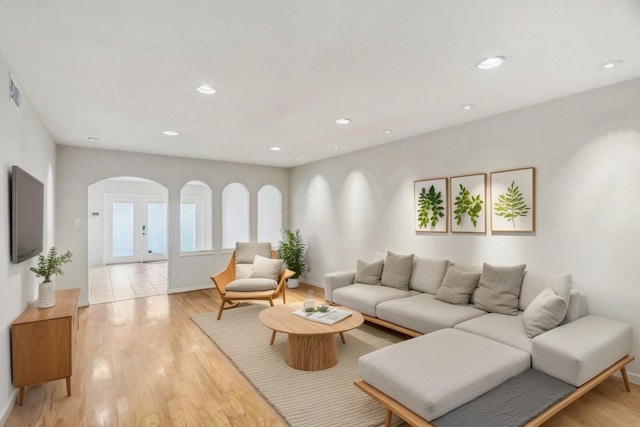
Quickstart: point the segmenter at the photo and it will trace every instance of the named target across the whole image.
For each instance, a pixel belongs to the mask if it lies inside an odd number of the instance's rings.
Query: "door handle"
[[[142,235],[146,235],[146,225],[142,225]]]

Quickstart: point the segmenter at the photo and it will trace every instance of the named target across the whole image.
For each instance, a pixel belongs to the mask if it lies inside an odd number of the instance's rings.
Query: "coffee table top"
[[[302,303],[288,304],[277,305],[268,308],[260,312],[259,319],[264,325],[273,330],[279,332],[297,335],[315,335],[334,334],[343,332],[359,327],[364,321],[363,316],[358,312],[341,306],[340,309],[350,311],[352,315],[332,325],[325,324],[302,318],[302,317],[292,314],[293,311],[302,308]]]

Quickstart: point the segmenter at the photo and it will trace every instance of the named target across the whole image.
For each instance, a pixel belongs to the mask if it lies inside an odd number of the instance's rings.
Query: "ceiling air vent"
[[[18,109],[20,111],[21,111],[22,101],[20,90],[13,80],[12,76],[11,78],[10,76],[9,94],[11,99],[14,103]]]

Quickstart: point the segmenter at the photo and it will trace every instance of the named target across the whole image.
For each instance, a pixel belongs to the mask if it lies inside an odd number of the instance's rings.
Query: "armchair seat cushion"
[[[229,291],[236,292],[243,292],[266,291],[270,291],[275,290],[278,284],[275,280],[271,279],[261,278],[246,278],[244,279],[238,279],[233,281],[226,286],[227,294]]]

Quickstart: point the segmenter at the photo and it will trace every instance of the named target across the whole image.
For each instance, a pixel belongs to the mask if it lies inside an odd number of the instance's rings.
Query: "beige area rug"
[[[386,412],[384,408],[357,388],[352,382],[358,377],[357,361],[359,357],[372,351],[400,341],[400,338],[366,324],[345,334],[346,346],[338,341],[338,364],[329,369],[312,372],[295,370],[285,364],[284,355],[287,335],[277,334],[274,346],[269,345],[271,330],[260,323],[257,315],[266,306],[251,305],[225,311],[222,320],[217,321],[215,312],[195,315],[190,317],[232,361],[257,389],[292,427],[345,426],[377,426],[383,424]],[[401,421],[394,416],[394,426]]]

